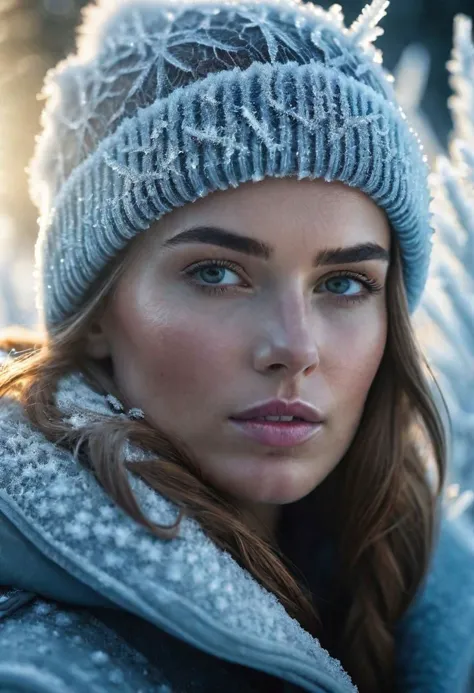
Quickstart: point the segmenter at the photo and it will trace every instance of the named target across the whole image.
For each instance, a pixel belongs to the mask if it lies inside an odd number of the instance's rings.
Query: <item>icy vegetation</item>
[[[457,499],[450,503],[449,514],[454,517],[469,508],[468,517],[474,520],[474,313],[474,47],[472,37],[472,19],[459,14],[455,19],[452,59],[447,65],[451,74],[450,82],[454,92],[449,102],[454,124],[448,157],[441,157],[432,178],[433,210],[436,230],[430,276],[421,305],[415,317],[420,337],[436,375],[448,407],[452,425],[450,473],[451,487],[448,494]]]

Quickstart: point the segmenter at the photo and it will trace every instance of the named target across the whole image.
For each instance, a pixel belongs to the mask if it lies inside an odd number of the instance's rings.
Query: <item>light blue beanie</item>
[[[40,231],[36,248],[37,305],[47,330],[58,327],[81,309],[109,262],[138,234],[169,211],[215,191],[271,176],[337,180],[364,191],[386,212],[401,246],[404,278],[410,313],[416,308],[426,281],[432,242],[428,169],[419,139],[396,102],[390,76],[382,68],[381,54],[371,44],[383,31],[377,26],[389,3],[385,0],[374,0],[348,30],[338,4],[328,10],[296,0],[101,0],[86,10],[78,36],[77,55],[69,57],[47,75],[44,92],[48,100],[42,116],[42,130],[30,168],[30,191],[40,211]]]

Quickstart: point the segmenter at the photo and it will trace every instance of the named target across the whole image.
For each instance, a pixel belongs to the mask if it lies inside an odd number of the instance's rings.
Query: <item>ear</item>
[[[86,346],[85,350],[87,355],[95,359],[102,359],[110,356],[109,338],[104,328],[103,321],[100,319],[96,319],[91,324],[86,335]]]

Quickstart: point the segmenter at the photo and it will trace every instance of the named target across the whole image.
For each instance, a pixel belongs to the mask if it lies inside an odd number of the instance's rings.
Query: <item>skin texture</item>
[[[88,353],[97,359],[111,356],[117,384],[131,405],[143,409],[148,420],[170,435],[177,434],[192,448],[209,482],[238,500],[244,511],[271,532],[275,524],[279,506],[299,500],[321,483],[342,459],[356,433],[369,389],[384,353],[387,333],[385,282],[389,263],[382,260],[367,260],[353,264],[312,267],[312,259],[321,249],[373,242],[390,251],[390,228],[385,214],[366,194],[338,182],[289,179],[268,179],[215,193],[169,213],[140,237],[134,259],[120,279],[104,311],[91,328],[88,338]],[[245,437],[227,418],[259,402],[276,397],[303,400],[321,410],[326,421],[315,439],[291,448],[272,448]],[[272,244],[275,254],[268,260],[251,257],[237,251],[198,242],[164,248],[164,241],[194,226],[214,226]],[[224,267],[200,268],[191,279],[183,273],[197,262],[225,259],[237,265],[237,270]],[[381,284],[380,292],[371,294],[359,278],[333,278],[342,271],[365,275]],[[227,287],[229,291],[215,295],[205,293],[197,285]],[[361,302],[346,302],[344,296],[363,295]]]

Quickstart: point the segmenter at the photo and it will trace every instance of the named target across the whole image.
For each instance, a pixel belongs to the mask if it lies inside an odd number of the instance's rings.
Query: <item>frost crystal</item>
[[[73,618],[68,614],[61,612],[57,614],[56,613],[55,621],[58,626],[69,626],[73,624]]]
[[[457,138],[464,140],[466,149],[467,158],[473,155],[474,147],[474,90],[473,86],[474,72],[474,45],[471,38],[472,34],[472,19],[463,15],[457,15],[454,24],[454,44],[451,61],[447,63],[452,76],[450,82],[455,92],[449,101],[451,111],[455,125],[455,133]],[[472,159],[467,165],[472,175],[473,169]]]
[[[132,535],[129,529],[125,527],[118,527],[115,531],[115,542],[118,547],[122,547],[127,545],[130,540]]]
[[[185,2],[172,12],[161,2],[147,4],[131,0],[103,2],[84,13],[85,21],[79,32],[78,52],[49,72],[44,89],[47,102],[42,118],[44,127],[31,168],[31,191],[46,215],[53,216],[44,204],[44,183],[49,180],[53,199],[74,168],[92,154],[104,138],[112,134],[124,120],[157,100],[169,97],[172,92],[204,78],[213,72],[247,68],[253,63],[324,62],[327,68],[339,66],[350,74],[354,57],[351,53],[351,44],[361,47],[370,63],[382,55],[371,46],[382,30],[377,26],[388,4],[387,0],[375,0],[367,6],[349,31],[345,26],[341,5],[336,4],[325,10],[317,5],[296,0],[250,0],[246,2],[220,2],[218,8],[212,8],[213,3]],[[153,156],[156,138],[163,139],[163,132],[168,126],[167,120],[158,116],[148,142],[131,144],[129,149],[121,149],[122,156],[134,152]],[[161,169],[174,166],[184,150],[171,145],[163,154]],[[128,174],[123,161],[117,161],[106,152],[105,159],[119,176]],[[79,198],[90,212],[92,225],[93,203],[90,195]],[[134,182],[152,181],[151,174],[135,173]],[[195,128],[211,137],[212,126]],[[161,174],[155,167],[155,179],[159,180]],[[121,406],[111,398],[110,405]],[[64,265],[69,261],[67,257],[61,257]],[[366,70],[363,65],[359,78]]]
[[[372,0],[372,4],[367,4],[363,9],[360,15],[351,26],[349,31],[354,42],[365,47],[369,44],[374,42],[377,38],[383,34],[384,30],[377,25],[386,14],[386,10],[390,4],[389,0]]]
[[[109,660],[109,656],[104,652],[100,650],[96,650],[98,651],[93,652],[91,656],[92,661],[97,664],[104,664],[108,662]]]

